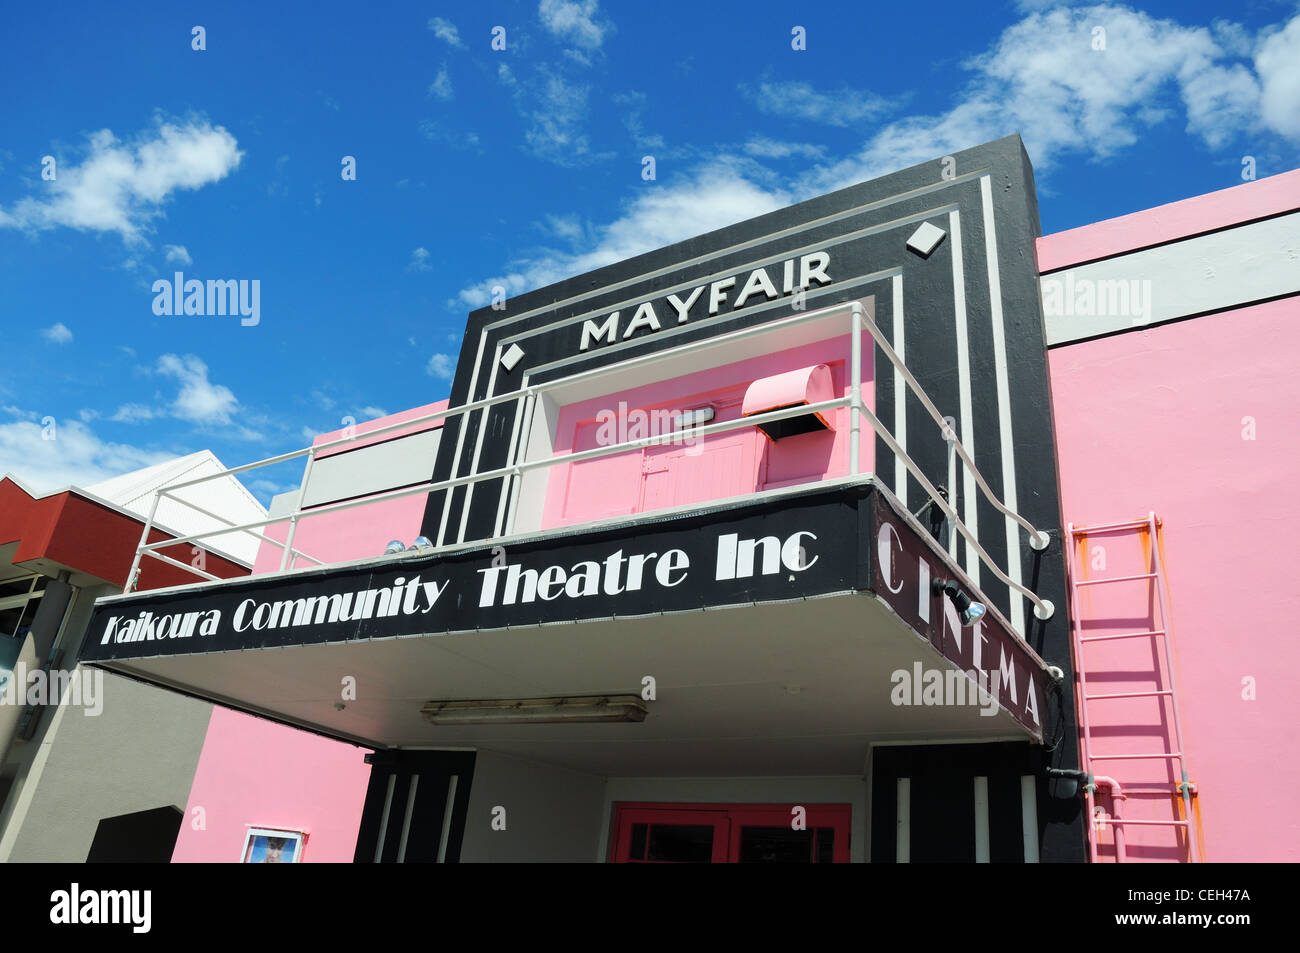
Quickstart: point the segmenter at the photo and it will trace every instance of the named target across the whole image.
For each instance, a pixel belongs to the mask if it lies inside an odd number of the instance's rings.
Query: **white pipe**
[[[849,310],[851,314],[853,381],[850,397],[781,409],[695,429],[696,438],[828,409],[850,406],[850,466],[853,476],[859,471],[860,419],[865,416],[875,432],[909,470],[998,579],[1033,601],[1037,618],[1050,618],[1053,605],[1009,578],[995,564],[973,535],[879,420],[862,402],[860,332],[864,326],[937,423],[947,427],[938,410],[873,322],[857,300],[734,331],[727,334],[691,342],[663,351],[641,355],[606,368],[595,368],[541,385],[529,385],[513,391],[376,428],[363,435],[367,438],[437,419],[457,416],[521,397],[533,397],[545,390],[608,374],[706,348],[723,347],[738,340]],[[494,479],[503,479],[503,493],[527,470],[573,463],[662,444],[679,435],[670,433],[543,460],[518,462],[502,468],[375,495],[366,498],[313,508],[311,516],[418,494],[425,494]],[[309,455],[303,483],[304,493],[316,452],[358,439],[351,436],[168,487],[170,491],[305,455]],[[1046,545],[1047,536],[996,498],[960,442],[954,439],[950,447],[970,468],[992,505],[1030,531],[1032,547],[1040,549]],[[290,518],[290,529],[281,560],[281,571],[288,565],[297,523],[302,514],[302,496]],[[147,532],[139,548],[144,551],[215,535],[209,531],[148,545]],[[220,534],[257,528],[283,522],[283,517],[229,527]],[[507,524],[514,525],[513,509]]]
[[[124,594],[134,591],[140,566],[141,556],[148,543],[148,539],[154,520],[160,497],[159,493],[155,491],[148,516],[142,528],[142,534],[123,589]]]
[[[851,303],[851,371],[850,454],[850,475],[857,476],[860,469],[860,425],[862,401],[861,390],[861,339],[863,310],[861,304],[856,300]]]
[[[282,572],[287,568],[293,551],[293,545],[299,520],[301,516],[303,500],[309,489],[310,476],[316,457],[316,451],[314,446],[308,456],[298,496],[294,510],[289,519],[289,526],[279,568]]]

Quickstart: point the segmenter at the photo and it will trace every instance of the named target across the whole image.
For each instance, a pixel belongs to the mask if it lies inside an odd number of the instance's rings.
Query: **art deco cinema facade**
[[[1043,861],[1204,859],[1203,785],[1186,773],[1201,716],[1176,675],[1198,684],[1224,659],[1201,650],[1194,617],[1187,655],[1172,662],[1167,535],[1185,496],[1137,471],[1121,501],[1090,470],[1142,469],[1120,436],[1143,442],[1143,396],[1087,410],[1077,398],[1099,374],[1089,348],[1147,348],[1146,336],[1219,319],[1279,321],[1296,309],[1279,258],[1212,308],[1189,310],[1167,293],[1199,232],[1219,234],[1223,257],[1283,226],[1282,252],[1296,238],[1294,188],[1259,182],[1228,200],[1205,196],[1164,239],[1135,239],[1164,221],[1040,240],[1032,168],[1014,136],[787,208],[472,312],[448,400],[316,440],[298,493],[276,502],[253,576],[101,599],[81,649],[82,662],[218,703],[190,796],[208,812],[203,830],[182,824],[175,860],[234,860],[247,828],[296,832],[306,861]],[[1105,281],[1099,261],[1157,281],[1146,324],[1103,314],[1045,315],[1045,280]],[[1110,559],[1134,606],[1093,599],[1105,575],[1087,539],[1114,533]],[[1112,645],[1145,646],[1145,666],[1104,654]],[[1178,610],[1196,605],[1191,587],[1179,590]],[[1138,563],[1123,566],[1127,532]],[[387,542],[420,543],[383,556]]]

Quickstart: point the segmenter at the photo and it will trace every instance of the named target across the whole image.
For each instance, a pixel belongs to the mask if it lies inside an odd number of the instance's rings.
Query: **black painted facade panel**
[[[1015,482],[1015,510],[1052,536],[1046,552],[1034,552],[1017,528],[1018,559],[1010,560],[1006,519],[977,491],[969,499],[963,479],[947,490],[997,566],[1015,564],[1020,580],[1056,607],[1049,621],[1036,620],[1030,605],[972,559],[959,539],[957,561],[976,576],[982,593],[1022,627],[1027,641],[1042,657],[1066,672],[1058,712],[1062,742],[1046,754],[1052,767],[1078,767],[1057,468],[1034,244],[1040,230],[1032,168],[1016,135],[878,178],[530,292],[470,314],[451,394],[451,406],[514,391],[525,381],[536,383],[795,313],[788,298],[716,317],[640,332],[625,342],[579,352],[581,317],[600,320],[622,307],[624,326],[636,303],[709,281],[814,249],[831,250],[831,283],[808,294],[808,310],[872,294],[878,327],[902,351],[908,366],[945,416],[950,416],[994,493],[1006,499],[1009,475]],[[432,477],[444,479],[508,465],[515,403],[448,421]],[[440,492],[429,497],[423,533],[438,542],[487,538],[495,531],[501,481],[453,491],[449,506]],[[934,485],[948,483],[946,447],[932,420],[910,394],[906,399],[907,451]],[[1083,859],[1083,830],[1077,804],[1044,831],[1043,854],[1054,859]],[[895,483],[893,459],[878,440],[876,470],[913,511],[926,502],[916,480]],[[893,368],[877,353],[875,399],[881,421],[895,428]],[[927,258],[907,249],[906,240],[923,220],[943,229],[947,235]],[[506,373],[497,356],[513,342],[525,351],[518,366]],[[897,341],[895,276],[902,276],[903,341]],[[467,497],[472,497],[462,536],[461,518]],[[1004,359],[997,354],[998,331],[1005,345]]]
[[[897,856],[898,778],[909,778],[909,861],[915,863],[976,861],[975,777],[986,777],[988,794],[989,860],[993,863],[1024,863],[1021,776],[1039,774],[1042,758],[1036,747],[1020,743],[989,743],[944,745],[876,746],[872,754],[872,822],[871,863],[895,863]],[[1075,859],[1042,850],[1042,841],[1052,824],[1038,812],[1040,860],[1044,862]]]

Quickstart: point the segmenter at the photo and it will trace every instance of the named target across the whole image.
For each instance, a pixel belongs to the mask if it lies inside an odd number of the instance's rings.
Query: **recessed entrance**
[[[616,803],[611,861],[618,863],[840,863],[849,862],[850,805],[745,804],[646,804]]]

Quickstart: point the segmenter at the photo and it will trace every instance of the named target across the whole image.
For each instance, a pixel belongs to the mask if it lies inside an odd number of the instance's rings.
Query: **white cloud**
[[[181,189],[196,189],[225,177],[239,165],[242,155],[233,136],[222,127],[193,121],[182,126],[166,122],[133,143],[122,143],[108,128],[89,135],[89,153],[78,166],[65,159],[58,166],[56,180],[41,184],[42,197],[21,199],[8,214],[0,210],[0,224],[40,230],[63,226],[93,231],[116,232],[129,242],[139,241],[172,193]]]
[[[449,308],[487,306],[494,284],[516,295],[794,202],[1019,132],[1039,172],[1070,154],[1103,159],[1135,144],[1146,129],[1182,111],[1188,133],[1214,148],[1238,134],[1266,128],[1285,136],[1300,137],[1300,17],[1255,39],[1234,23],[1216,22],[1213,28],[1191,27],[1111,4],[1076,9],[1033,3],[1027,15],[1004,31],[985,52],[963,64],[970,78],[943,112],[906,117],[872,129],[856,154],[782,177],[752,161],[722,156],[671,183],[641,187],[622,215],[603,225],[579,222],[561,215],[549,216],[537,225],[565,250],[547,246],[518,255],[493,277],[463,288]],[[761,107],[788,115],[838,124],[847,116],[865,118],[883,106],[870,93],[821,93],[805,83],[764,83],[754,93]],[[744,144],[745,154],[762,159],[819,158],[820,147],[758,136]],[[570,104],[567,133],[574,134],[585,97],[553,95],[551,101]],[[1093,27],[1106,27],[1106,50],[1093,50]],[[1255,73],[1240,59],[1253,53]]]
[[[41,333],[44,338],[51,343],[62,344],[73,341],[73,334],[63,323],[59,322],[52,326],[41,331]]]
[[[248,488],[256,494],[260,494],[267,499],[281,494],[299,489],[301,484],[293,482],[283,482],[260,478],[247,481]]]
[[[236,410],[238,402],[229,388],[209,382],[207,365],[195,355],[164,354],[159,360],[157,366],[158,373],[173,377],[180,382],[181,388],[171,408],[171,412],[176,417],[198,423],[213,424],[225,424],[230,422],[231,414]]]
[[[357,409],[357,413],[358,417],[369,419],[374,419],[388,416],[388,412],[382,408],[374,406],[365,406]]]
[[[0,474],[10,472],[39,493],[71,485],[85,487],[124,473],[174,458],[175,454],[104,441],[81,421],[55,421],[52,429],[35,422],[22,421],[0,425]]]
[[[742,89],[764,113],[839,126],[845,126],[875,119],[890,109],[890,100],[873,93],[844,87],[831,92],[819,92],[810,83],[802,81],[770,82],[758,83],[756,90],[743,85]]]
[[[410,263],[406,266],[408,270],[413,271],[426,272],[432,269],[430,262],[431,254],[425,247],[418,247],[412,251]]]
[[[541,0],[539,7],[539,16],[545,28],[559,39],[573,43],[587,50],[595,50],[600,48],[608,32],[612,31],[612,26],[606,22],[597,22],[598,6],[597,0]]]
[[[808,159],[820,159],[826,151],[823,147],[804,143],[778,141],[762,136],[757,136],[749,140],[744,147],[746,153],[759,158],[778,159],[797,157]]]
[[[450,380],[454,373],[456,361],[453,355],[442,353],[435,353],[430,359],[426,368],[427,373],[437,378]]]
[[[455,48],[462,49],[466,48],[460,37],[458,28],[447,19],[439,17],[431,17],[427,24],[429,30],[434,32],[435,36]]]
[[[164,415],[155,409],[143,404],[135,403],[129,403],[120,406],[116,412],[108,419],[114,422],[127,423],[135,423],[154,419]]]
[[[425,138],[431,141],[436,141],[463,150],[477,149],[480,142],[478,134],[472,131],[464,132],[459,132],[448,129],[433,120],[425,119],[418,122],[418,129]],[[400,180],[396,186],[400,188],[404,188],[410,185],[409,180]],[[425,189],[425,184],[420,181],[418,188]]]
[[[1261,119],[1268,128],[1294,141],[1300,141],[1300,15],[1290,21],[1283,29],[1264,38],[1255,56],[1255,66],[1261,86],[1260,107]]]
[[[947,112],[904,118],[876,130],[857,154],[803,176],[795,190],[802,196],[817,194],[964,149],[1018,131],[1039,171],[1068,154],[1104,159],[1136,143],[1145,128],[1164,121],[1180,99],[1186,111],[1187,130],[1213,147],[1258,125],[1256,80],[1243,65],[1229,60],[1240,45],[1240,30],[1223,23],[1211,29],[1186,26],[1120,6],[1102,5],[1079,9],[1056,8],[1034,12],[1005,30],[989,50],[964,64],[972,78]],[[1284,89],[1299,68],[1286,55],[1291,40],[1284,38],[1260,47],[1260,76]],[[1093,50],[1093,29],[1105,27],[1105,50]],[[1285,107],[1269,121],[1280,131],[1286,128]]]
[[[186,248],[182,246],[168,244],[163,246],[166,261],[178,263],[185,266],[192,264],[192,259]]]
[[[533,289],[779,208],[793,199],[786,190],[766,188],[750,180],[746,173],[755,171],[742,161],[724,157],[710,162],[677,182],[641,191],[622,216],[605,225],[589,229],[595,244],[588,251],[566,252],[549,249],[511,263],[506,273],[460,290],[459,302],[470,307],[482,307],[490,302],[492,285],[502,285],[510,296]]]
[[[543,68],[539,72],[536,82],[527,85],[526,90],[531,99],[523,107],[522,111],[531,124],[524,136],[530,150],[540,157],[564,164],[590,152],[589,140],[583,131],[583,124],[587,116],[589,87],[567,82],[560,76]]]
[[[445,62],[441,67],[434,81],[428,88],[428,95],[436,97],[445,101],[450,100],[454,97],[454,91]]]

